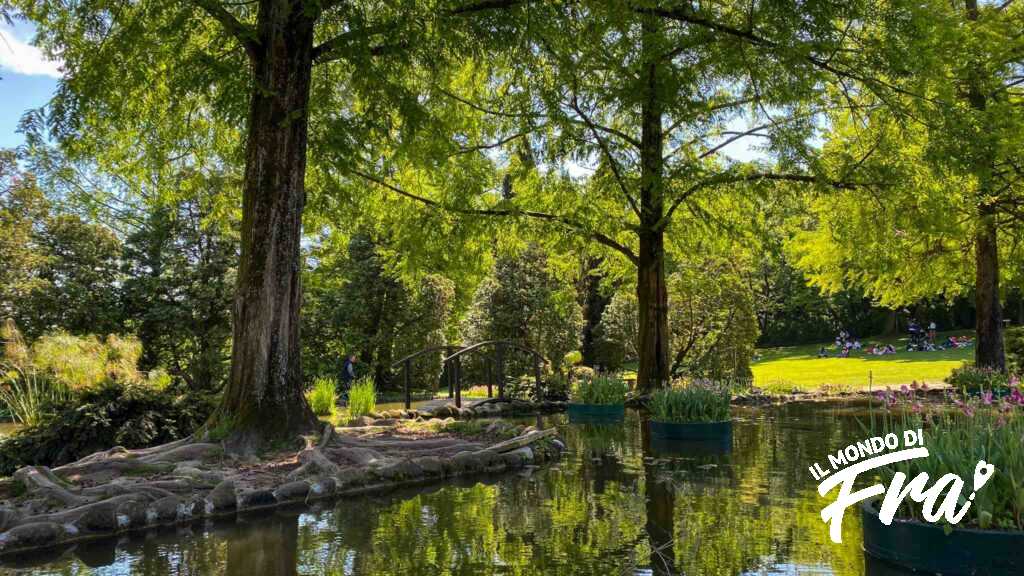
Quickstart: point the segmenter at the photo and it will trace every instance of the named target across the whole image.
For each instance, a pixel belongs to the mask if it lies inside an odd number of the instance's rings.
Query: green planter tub
[[[695,422],[685,423],[663,422],[652,420],[648,422],[652,438],[663,440],[728,442],[731,446],[732,428],[731,420],[715,422]]]
[[[1024,574],[1024,531],[985,530],[965,528],[954,528],[948,535],[941,525],[895,518],[888,527],[880,521],[877,510],[878,500],[860,503],[863,529],[864,551],[870,556],[907,569],[947,576],[999,575]]]
[[[708,440],[683,440],[667,439],[651,435],[650,440],[650,447],[655,456],[677,457],[682,456],[688,457],[719,456],[727,454],[732,450],[732,440],[730,436]]]
[[[625,414],[625,406],[621,404],[608,405],[594,404],[568,403],[567,410],[570,422],[610,422],[622,420]]]

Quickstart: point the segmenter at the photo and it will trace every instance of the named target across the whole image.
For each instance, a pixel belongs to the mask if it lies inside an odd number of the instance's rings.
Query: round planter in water
[[[625,406],[621,404],[612,405],[569,403],[567,407],[570,422],[607,422],[623,420],[625,412]]]
[[[685,423],[663,422],[651,420],[649,425],[652,438],[665,440],[696,441],[727,441],[731,443],[732,427],[731,420],[715,422],[697,422]]]
[[[879,518],[876,501],[861,503],[864,551],[871,556],[910,570],[954,576],[962,576],[988,574],[1024,574],[1024,531],[985,530],[964,528],[955,528],[947,534],[942,526],[918,521],[895,518],[889,526],[884,525]]]
[[[728,454],[732,448],[732,436],[725,436],[713,439],[683,440],[662,438],[652,434],[650,440],[650,447],[655,456],[677,457],[682,456],[688,457],[717,456]]]

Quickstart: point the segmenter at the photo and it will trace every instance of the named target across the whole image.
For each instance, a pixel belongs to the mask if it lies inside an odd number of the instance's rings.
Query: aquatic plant
[[[352,386],[349,393],[348,407],[350,417],[355,418],[367,415],[374,411],[376,404],[376,393],[372,377],[364,376],[355,381]]]
[[[628,384],[618,375],[597,375],[591,378],[584,378],[575,383],[572,396],[573,402],[584,404],[610,405],[623,404],[628,390]]]
[[[685,387],[672,387],[656,391],[651,397],[648,405],[654,421],[675,423],[716,422],[729,420],[731,396],[728,387],[720,386],[691,384]]]
[[[49,411],[66,404],[70,396],[68,388],[60,382],[34,369],[21,367],[11,364],[0,365],[0,374],[4,378],[0,385],[0,403],[15,421],[29,426],[38,424]]]
[[[306,397],[314,413],[318,416],[333,416],[336,412],[337,408],[336,404],[337,402],[336,383],[335,379],[326,377],[319,377],[314,380],[313,387],[306,393]]]
[[[989,389],[977,396],[949,395],[949,403],[938,404],[921,402],[916,384],[896,391],[887,390],[878,394],[885,402],[886,409],[880,414],[872,413],[870,428],[883,434],[893,432],[900,434],[905,430],[923,429],[929,457],[905,461],[879,470],[882,481],[888,485],[898,471],[911,479],[924,472],[934,481],[949,472],[969,479],[979,460],[995,465],[995,475],[976,495],[967,516],[959,525],[987,529],[1024,529],[1024,439],[1024,395],[1018,387],[1012,388],[1008,395],[998,399]],[[921,505],[906,498],[897,513],[897,517],[921,519]]]

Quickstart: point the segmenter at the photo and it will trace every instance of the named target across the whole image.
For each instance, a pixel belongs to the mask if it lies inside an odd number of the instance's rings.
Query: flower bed
[[[1020,551],[1024,541],[1024,432],[1024,392],[1017,386],[1011,386],[1008,393],[999,398],[988,389],[977,396],[951,393],[946,404],[933,404],[920,402],[921,387],[914,385],[897,390],[879,393],[887,408],[882,415],[872,414],[871,429],[884,433],[915,429],[924,430],[929,457],[910,460],[879,469],[883,484],[889,484],[898,472],[911,479],[924,472],[934,480],[947,474],[966,475],[982,460],[995,466],[996,473],[983,488],[975,493],[969,510],[955,527],[923,523],[922,504],[908,498],[901,504],[891,525],[883,526],[873,506],[863,506],[865,549],[869,554],[908,568],[946,574],[998,574],[1023,573],[1024,561]]]

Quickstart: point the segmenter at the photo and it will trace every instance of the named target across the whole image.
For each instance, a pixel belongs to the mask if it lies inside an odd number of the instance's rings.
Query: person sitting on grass
[[[825,346],[821,346],[818,353],[818,358],[825,358],[829,357],[828,351],[827,350]]]
[[[896,354],[896,350],[894,346],[895,345],[889,344],[885,346],[884,354]]]

